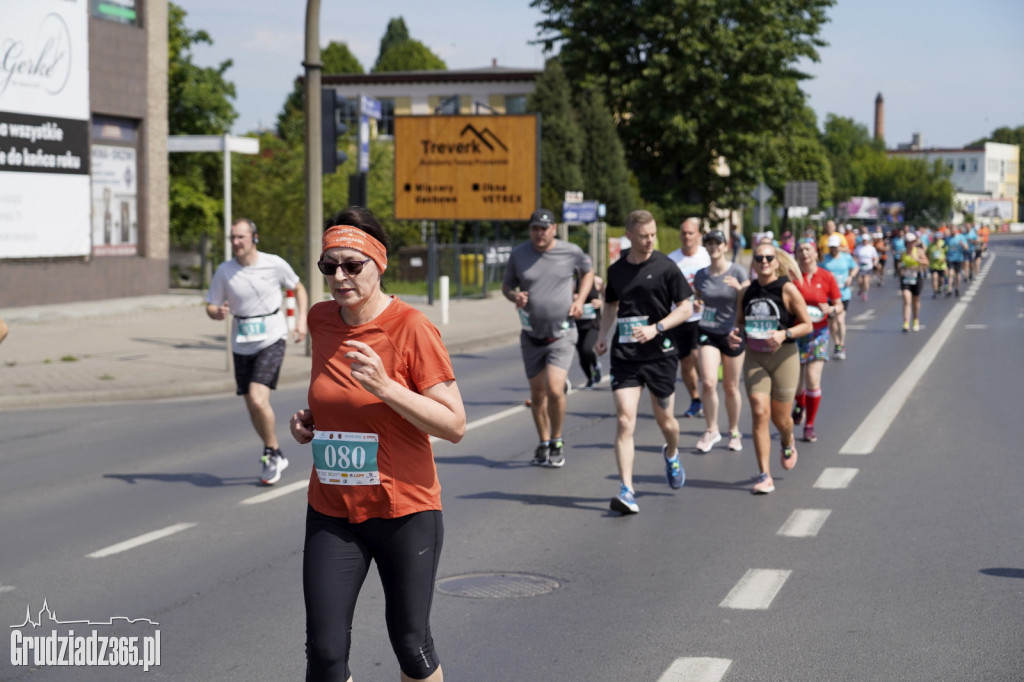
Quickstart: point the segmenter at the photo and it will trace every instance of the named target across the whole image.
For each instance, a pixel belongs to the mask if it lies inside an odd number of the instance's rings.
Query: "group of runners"
[[[625,237],[630,246],[608,270],[600,298],[589,258],[577,246],[555,239],[556,223],[552,212],[541,209],[530,218],[531,240],[512,251],[503,287],[504,295],[517,306],[523,325],[520,342],[539,439],[532,464],[560,469],[565,463],[566,446],[561,434],[565,406],[565,381],[580,337],[575,331],[581,317],[589,317],[587,337],[594,339],[593,320],[600,319],[592,352],[587,342],[579,354],[590,387],[594,382],[596,358],[610,352],[610,378],[617,423],[614,447],[620,487],[609,507],[626,515],[639,510],[633,485],[634,439],[640,397],[645,386],[650,393],[653,415],[664,440],[665,477],[672,489],[682,487],[686,476],[679,458],[679,423],[674,412],[676,366],[690,401],[683,418],[705,418],[705,430],[692,447],[704,454],[723,441],[730,452],[744,449],[738,422],[742,408],[741,377],[752,414],[752,439],[759,470],[750,490],[758,495],[775,491],[771,470],[771,424],[780,433],[780,465],[788,471],[797,463],[796,431],[801,425],[803,442],[817,442],[816,420],[822,398],[822,372],[828,360],[846,360],[846,316],[855,293],[865,303],[872,287],[884,286],[889,258],[903,298],[903,332],[920,331],[920,295],[930,275],[934,296],[959,296],[960,287],[975,274],[989,234],[972,226],[944,226],[936,230],[897,227],[885,234],[874,226],[840,227],[828,220],[821,231],[810,227],[791,246],[779,244],[769,232],[755,240],[750,270],[729,259],[729,240],[721,230],[702,231],[700,219],[688,218],[680,226],[680,247],[666,256],[655,250],[656,222],[648,211],[635,211],[628,217]],[[719,382],[723,385],[726,430],[720,428]]]

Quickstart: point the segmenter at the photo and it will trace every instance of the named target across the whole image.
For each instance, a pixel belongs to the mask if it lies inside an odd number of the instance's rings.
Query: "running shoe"
[[[920,326],[919,322],[916,318],[913,322],[912,329],[915,333],[916,332],[920,331]]]
[[[262,468],[262,472],[260,478],[260,482],[265,485],[271,485],[280,480],[283,470],[287,468],[289,464],[288,460],[283,455],[280,450],[265,448],[264,453],[261,458]]]
[[[761,473],[756,479],[755,483],[752,489],[752,494],[768,494],[775,491],[774,483],[772,477],[766,473]]]
[[[812,443],[817,441],[815,430],[813,425],[808,425],[804,427],[803,440],[806,442],[810,442]]]
[[[904,321],[902,325],[902,332],[905,333],[909,332],[909,323],[905,321]]]
[[[638,513],[639,509],[633,492],[623,484],[620,484],[620,490],[618,496],[613,498],[610,503],[610,509],[625,514]]]
[[[722,440],[722,435],[717,431],[706,430],[696,444],[696,448],[699,452],[706,453],[710,451],[714,445]]]
[[[740,432],[732,432],[730,439],[727,446],[730,451],[738,452],[742,450],[742,438]]]
[[[847,356],[843,345],[836,346],[833,358],[837,360],[845,360]]]
[[[691,404],[686,412],[682,416],[688,418],[693,417],[703,417],[704,413],[702,408],[702,404],[700,399],[691,400]]]
[[[548,443],[540,443],[535,450],[535,456],[531,463],[533,466],[547,466],[549,454],[550,446]]]
[[[592,375],[592,380],[594,384],[600,384],[602,377],[602,370],[599,361],[595,366]]]
[[[787,446],[783,446],[781,456],[781,463],[783,468],[787,470],[793,469],[797,462],[798,454],[794,444]]]
[[[685,472],[679,460],[678,453],[671,458],[665,458],[666,468],[666,479],[671,488],[676,489],[683,487],[685,480]],[[662,446],[662,452],[663,458],[667,453],[667,444]]]
[[[547,462],[543,465],[552,468],[559,468],[563,467],[565,463],[564,454],[564,441],[560,438],[552,441],[548,449],[548,455]]]
[[[804,409],[798,405],[794,407],[792,414],[792,418],[795,426],[800,424],[803,417]]]

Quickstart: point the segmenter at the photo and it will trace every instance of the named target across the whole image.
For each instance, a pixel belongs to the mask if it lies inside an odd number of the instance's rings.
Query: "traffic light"
[[[348,132],[347,120],[348,100],[332,88],[321,88],[322,162],[322,174],[334,174],[338,167],[344,164],[348,158],[345,152],[338,150],[338,140]]]

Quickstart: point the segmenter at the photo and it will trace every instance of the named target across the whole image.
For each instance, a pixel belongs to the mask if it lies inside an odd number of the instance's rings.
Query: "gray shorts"
[[[561,369],[568,371],[572,364],[575,352],[575,348],[578,337],[578,330],[574,326],[562,336],[550,341],[533,338],[521,331],[520,344],[524,365],[527,377],[531,379],[543,371],[547,365],[553,365]]]

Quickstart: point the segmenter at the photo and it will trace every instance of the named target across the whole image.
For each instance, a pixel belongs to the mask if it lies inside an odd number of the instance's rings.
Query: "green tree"
[[[228,132],[237,115],[230,100],[235,97],[235,87],[224,76],[233,63],[228,59],[215,67],[202,67],[193,62],[193,48],[197,45],[214,43],[206,31],[189,29],[185,24],[187,13],[180,7],[170,2],[168,9],[168,120],[170,135],[220,135]],[[221,158],[219,154],[171,154],[169,162],[169,202],[171,243],[177,245],[196,245],[206,236],[217,238],[221,232],[223,205],[219,198],[223,192]]]
[[[864,195],[867,180],[866,169],[869,160],[884,155],[884,143],[873,138],[865,125],[857,123],[853,119],[830,114],[826,118],[821,139],[831,165],[834,185],[834,191],[831,197],[835,203],[846,201],[851,197]]]
[[[286,99],[277,120],[277,134],[288,141],[304,141],[304,88],[302,76],[295,78],[293,89]],[[324,74],[364,74],[364,68],[345,43],[333,41],[320,51]]]
[[[381,40],[378,55],[377,63],[372,69],[377,72],[380,59],[391,48],[412,39],[402,16],[390,20],[384,35]]]
[[[940,161],[929,162],[923,159],[904,158],[899,156],[889,157],[884,154],[877,154],[866,158],[864,162],[866,178],[864,190],[866,196],[878,197],[882,202],[903,201],[905,209],[904,215],[907,222],[917,224],[936,224],[947,219],[952,208],[954,188],[950,179],[951,171]]]
[[[809,76],[798,69],[800,60],[818,61],[817,48],[825,44],[817,38],[833,0],[780,0],[768,3],[745,0],[677,0],[670,3],[639,0],[627,3],[609,3],[598,0],[532,0],[531,5],[545,13],[540,42],[549,50],[560,47],[559,56],[572,82],[599,87],[612,106],[633,169],[638,174],[645,198],[669,207],[699,202],[708,216],[712,206],[735,207],[756,183],[760,172],[757,161],[765,139],[784,127],[787,119],[804,106],[804,96],[795,84]],[[728,161],[729,175],[719,173],[722,158]]]
[[[587,198],[598,200],[606,204],[606,220],[615,225],[624,225],[628,213],[638,206],[639,198],[627,166],[624,148],[615,128],[614,120],[600,92],[594,89],[581,89],[577,91],[575,112],[583,138],[580,165],[583,178],[583,190]]]
[[[403,71],[419,71],[446,70],[447,66],[444,61],[418,40],[409,39],[392,46],[384,53],[380,55],[372,72],[377,73]]]
[[[583,143],[583,135],[573,116],[569,82],[561,65],[557,59],[549,59],[543,73],[537,78],[535,90],[528,98],[527,107],[530,112],[541,113],[541,204],[553,211],[560,209],[565,191],[581,191],[584,186],[581,166]]]
[[[819,208],[831,203],[834,188],[831,166],[827,153],[819,138],[815,114],[809,106],[804,106],[801,111],[787,120],[783,128],[765,140],[759,155],[755,157],[757,165],[763,174],[761,179],[773,190],[777,205],[781,205],[785,195],[785,184],[794,181],[814,181],[818,184]]]

